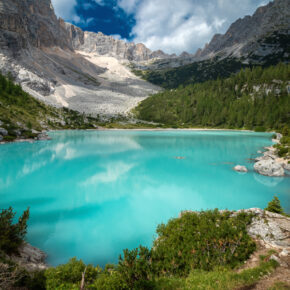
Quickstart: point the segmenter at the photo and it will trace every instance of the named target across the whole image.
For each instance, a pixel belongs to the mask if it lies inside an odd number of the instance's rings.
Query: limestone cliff
[[[0,70],[4,73],[11,72],[15,78],[25,90],[35,97],[52,105],[68,107],[85,113],[108,115],[124,114],[150,94],[157,92],[159,88],[144,81],[132,74],[127,65],[130,60],[148,59],[153,56],[152,52],[142,44],[136,44],[127,43],[99,33],[84,32],[80,29],[57,18],[50,0],[0,0]]]
[[[111,56],[119,59],[123,59],[131,61],[146,61],[152,59],[157,59],[168,58],[173,57],[166,54],[161,50],[153,52],[141,43],[136,44],[132,42],[126,42],[122,40],[116,39],[111,36],[107,36],[100,32],[97,33],[84,31],[81,29],[69,23],[66,23],[66,28],[70,36],[74,50],[78,50],[83,51],[87,53],[95,53],[106,56]]]

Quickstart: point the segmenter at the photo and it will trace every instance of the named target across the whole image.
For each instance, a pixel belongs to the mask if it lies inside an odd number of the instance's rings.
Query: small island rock
[[[247,168],[244,166],[240,165],[236,165],[233,169],[238,172],[248,172]]]
[[[255,171],[256,171],[260,174],[267,176],[277,177],[280,176],[284,176],[284,170],[281,164],[278,163],[271,159],[264,159],[255,163],[254,166]]]

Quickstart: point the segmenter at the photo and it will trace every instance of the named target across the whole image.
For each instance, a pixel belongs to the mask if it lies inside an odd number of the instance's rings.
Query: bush
[[[82,274],[86,268],[85,277],[85,284],[91,284],[96,279],[99,272],[99,267],[95,268],[91,265],[85,265],[80,259],[79,262],[76,258],[72,258],[67,264],[60,265],[54,268],[50,268],[46,270],[45,274],[46,280],[46,289],[79,289],[82,278]]]
[[[118,270],[124,280],[130,289],[149,289],[153,287],[151,282],[153,278],[152,260],[152,256],[151,252],[148,248],[140,246],[138,249],[134,249],[130,251],[126,248],[123,252],[123,259],[120,255],[119,260]]]
[[[25,211],[23,213],[19,218],[17,223],[13,224],[13,220],[16,213],[14,213],[12,207],[9,207],[9,209],[2,209],[0,213],[0,250],[7,254],[18,253],[18,248],[22,243],[27,231],[27,222],[29,218],[29,208]]]
[[[208,271],[217,266],[224,266],[235,267],[241,262],[247,259],[255,249],[255,244],[247,233],[246,227],[250,222],[252,216],[245,213],[240,213],[233,217],[229,211],[219,212],[217,209],[213,211],[205,211],[198,213],[193,212],[183,214],[182,217],[170,220],[167,225],[162,224],[157,227],[158,238],[154,243],[152,254],[153,258],[154,266],[159,274],[170,274],[182,276],[186,275],[193,269],[199,269]]]
[[[264,209],[271,212],[280,214],[284,214],[283,208],[281,206],[280,201],[277,196],[274,196],[273,200],[269,202],[267,207]]]

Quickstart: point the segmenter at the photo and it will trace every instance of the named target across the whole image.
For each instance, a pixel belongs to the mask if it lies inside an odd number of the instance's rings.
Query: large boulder
[[[262,159],[254,164],[254,169],[260,174],[267,176],[277,177],[280,176],[284,176],[284,170],[281,164],[278,163],[271,159]]]
[[[244,166],[240,165],[236,165],[233,169],[238,172],[248,172],[247,168]]]

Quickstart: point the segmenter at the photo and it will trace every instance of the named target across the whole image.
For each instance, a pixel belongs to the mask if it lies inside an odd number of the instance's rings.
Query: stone
[[[241,172],[248,172],[248,169],[244,166],[240,165],[236,165],[233,169],[236,171]]]
[[[5,136],[9,135],[8,134],[8,131],[6,129],[2,128],[0,128],[0,135]]]
[[[1,134],[0,137],[0,143],[3,139],[3,136]]]
[[[281,164],[274,161],[275,160],[269,159],[262,159],[254,164],[254,168],[258,173],[266,176],[270,176],[275,177],[284,176],[284,170]]]
[[[290,171],[290,163],[285,163],[283,167],[284,167],[285,170]]]
[[[283,249],[279,254],[280,257],[286,257],[290,254],[288,250],[287,249]]]
[[[50,140],[50,139],[46,132],[43,132],[39,134],[38,135],[36,139],[40,141],[49,140]]]
[[[16,136],[18,137],[22,136],[20,135],[22,134],[20,129],[17,129],[13,131]]]

